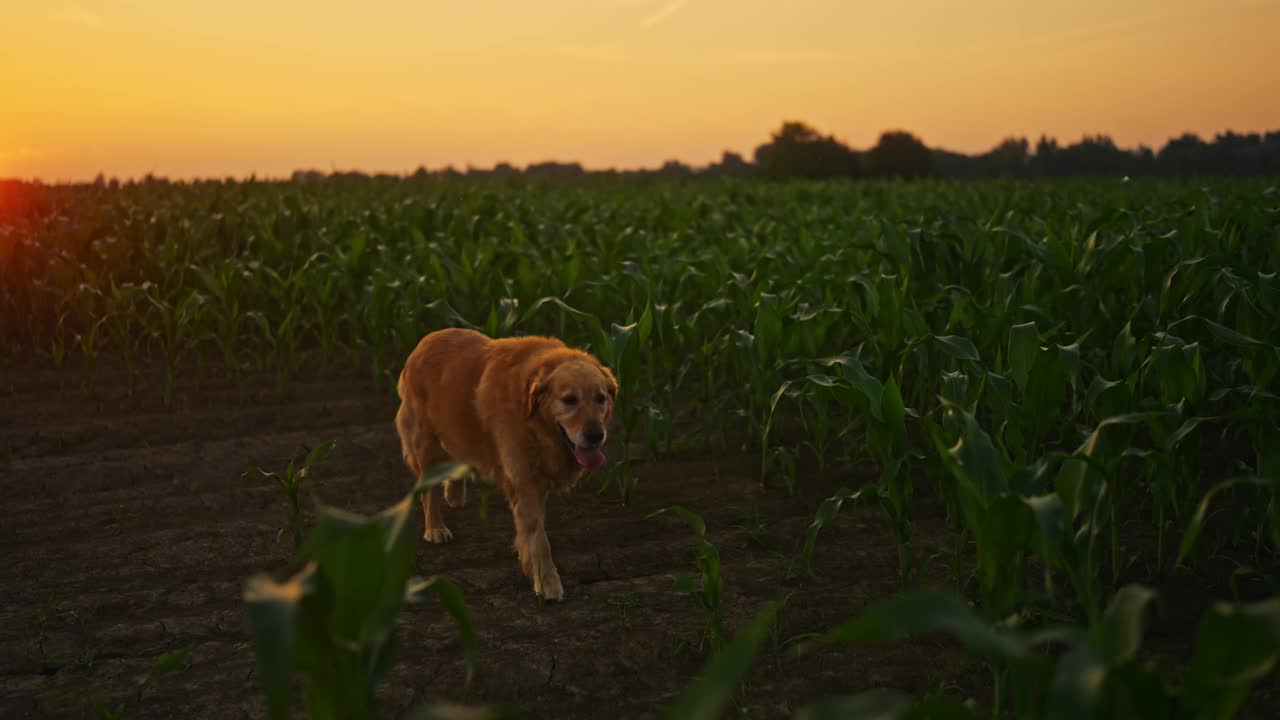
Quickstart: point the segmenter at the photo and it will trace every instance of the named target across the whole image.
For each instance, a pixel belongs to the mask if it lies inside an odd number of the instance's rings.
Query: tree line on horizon
[[[896,130],[884,132],[873,147],[861,151],[802,122],[787,121],[754,151],[751,161],[736,152],[725,151],[719,161],[697,168],[672,159],[656,169],[587,170],[578,162],[544,162],[531,164],[522,170],[506,162],[489,169],[469,168],[462,172],[450,166],[433,172],[421,167],[414,175],[516,177],[566,179],[588,176],[668,177],[715,176],[822,179],[903,177],[986,178],[1023,178],[1089,176],[1243,176],[1280,175],[1280,131],[1243,134],[1228,131],[1207,142],[1191,132],[1169,140],[1157,151],[1144,145],[1133,150],[1121,148],[1107,135],[1086,136],[1074,144],[1060,144],[1056,139],[1042,136],[1033,148],[1026,137],[1007,138],[988,152],[970,155],[929,147],[911,132]],[[295,172],[294,179],[319,178],[325,174],[315,171]]]
[[[737,152],[724,151],[720,160],[698,168],[673,159],[656,168],[626,169],[587,169],[577,162],[548,161],[531,164],[522,169],[504,161],[489,169],[470,167],[460,171],[452,166],[431,170],[421,166],[410,177],[474,177],[554,179],[609,177],[671,178],[710,176],[776,179],[897,178],[1047,178],[1080,176],[1149,177],[1238,176],[1280,176],[1280,130],[1245,134],[1227,131],[1208,141],[1188,132],[1167,141],[1158,151],[1144,145],[1132,150],[1119,147],[1107,134],[1087,135],[1074,144],[1060,144],[1057,139],[1041,136],[1033,149],[1026,137],[1009,137],[987,152],[971,155],[928,146],[911,132],[900,130],[885,131],[871,149],[859,150],[800,121],[786,121],[755,149],[750,161]],[[29,204],[31,192],[44,183],[0,178],[0,212]],[[292,172],[292,181],[315,181],[327,178],[402,177],[394,174],[306,169]],[[118,186],[122,181],[99,174],[93,184]],[[138,183],[169,183],[168,179],[148,174]]]

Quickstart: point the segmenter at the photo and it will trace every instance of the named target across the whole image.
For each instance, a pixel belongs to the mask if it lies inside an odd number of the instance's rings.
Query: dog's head
[[[612,373],[594,358],[585,353],[572,351],[553,355],[531,372],[527,382],[527,414],[532,421],[548,423],[553,431],[562,436],[566,446],[579,464],[590,469],[604,464],[605,458],[602,450],[607,434],[606,426],[611,417],[618,392],[618,384]]]

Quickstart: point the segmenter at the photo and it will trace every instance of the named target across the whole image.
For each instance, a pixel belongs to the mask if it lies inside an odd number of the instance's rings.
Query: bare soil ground
[[[412,483],[401,461],[392,422],[396,402],[358,378],[311,379],[274,393],[267,382],[209,383],[179,395],[173,409],[160,404],[155,377],[143,376],[132,396],[123,391],[123,375],[105,374],[90,393],[54,374],[31,372],[11,379],[0,404],[0,487],[6,508],[0,526],[0,717],[92,717],[92,704],[125,708],[129,718],[263,717],[241,599],[245,578],[262,570],[283,578],[291,569],[285,495],[265,479],[240,476],[251,465],[280,470],[299,446],[338,440],[334,454],[313,472],[323,502],[359,512],[375,513],[400,499]],[[949,683],[982,684],[982,667],[942,641],[857,650],[837,649],[797,660],[784,652],[787,639],[826,629],[896,588],[896,548],[874,507],[851,508],[824,533],[816,559],[817,580],[794,576],[796,550],[816,506],[836,485],[811,481],[795,499],[752,480],[752,457],[699,452],[639,466],[638,496],[629,507],[590,477],[573,494],[553,500],[549,530],[569,600],[543,605],[533,596],[511,552],[511,516],[495,494],[485,521],[474,489],[470,505],[447,516],[457,540],[447,546],[420,545],[416,567],[421,575],[444,574],[460,585],[472,609],[481,643],[478,674],[469,693],[463,693],[464,666],[454,626],[433,603],[411,606],[403,616],[402,650],[382,693],[391,717],[427,698],[513,705],[529,717],[653,717],[689,683],[707,657],[700,645],[703,618],[693,599],[674,592],[671,574],[694,573],[692,532],[673,518],[645,518],[656,508],[679,503],[704,514],[724,562],[728,629],[737,629],[768,601],[788,596],[778,647],[760,660],[744,698],[751,716],[779,717],[824,694],[888,686],[924,693]],[[190,647],[188,663],[138,692],[139,681],[164,653]],[[925,519],[921,543],[942,548],[946,541]]]
[[[266,479],[240,476],[250,466],[280,470],[299,447],[336,439],[338,448],[314,473],[324,503],[367,514],[397,502],[411,486],[392,423],[397,401],[359,377],[313,378],[276,393],[265,380],[245,383],[207,381],[180,394],[172,409],[160,404],[159,377],[144,375],[133,395],[123,392],[123,374],[105,373],[90,393],[52,373],[21,371],[0,389],[0,645],[0,718],[93,717],[92,703],[125,707],[125,718],[264,718],[241,596],[246,578],[263,570],[283,579],[292,568],[285,496]],[[818,503],[838,487],[840,479],[808,477],[794,498],[755,480],[753,455],[698,451],[640,465],[637,495],[629,507],[592,477],[550,506],[549,533],[568,597],[563,604],[542,604],[534,597],[513,556],[511,515],[493,494],[485,521],[473,490],[471,504],[446,515],[456,540],[447,546],[419,545],[417,572],[449,576],[465,592],[480,638],[479,669],[469,693],[462,692],[465,669],[455,627],[433,602],[407,607],[396,666],[380,693],[390,718],[427,699],[510,705],[529,718],[655,717],[689,684],[708,656],[701,644],[703,615],[693,598],[674,592],[672,574],[695,573],[692,531],[674,517],[647,518],[657,508],[680,503],[704,515],[724,564],[727,630],[737,631],[769,600],[787,598],[777,642],[759,659],[743,695],[742,717],[785,717],[818,697],[889,687],[920,694],[944,689],[965,698],[990,684],[984,666],[944,639],[828,650],[796,658],[787,652],[793,638],[830,628],[897,589],[896,548],[876,506],[849,506],[820,539],[812,578],[795,572],[798,549]],[[951,549],[939,510],[925,502],[916,512],[917,553],[923,557]],[[159,657],[185,647],[192,651],[184,665],[138,692],[139,681]]]

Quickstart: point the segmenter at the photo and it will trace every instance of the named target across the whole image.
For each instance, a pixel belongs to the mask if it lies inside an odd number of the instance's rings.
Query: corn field
[[[1280,709],[1274,668],[1280,657],[1280,190],[1274,180],[982,182],[552,182],[336,177],[312,182],[155,182],[38,188],[39,206],[0,217],[1,391],[17,392],[18,378],[32,367],[55,373],[62,393],[94,393],[111,384],[177,409],[189,382],[214,381],[244,387],[265,377],[281,392],[318,373],[354,375],[391,398],[402,361],[425,332],[467,326],[497,336],[552,334],[595,353],[617,373],[622,388],[609,467],[586,488],[696,550],[696,560],[671,559],[688,613],[703,627],[697,663],[677,701],[653,709],[677,717],[726,717],[743,699],[774,629],[797,600],[739,608],[751,621],[724,621],[722,588],[732,588],[698,506],[686,502],[652,518],[633,508],[671,505],[645,482],[645,467],[674,458],[737,457],[766,496],[828,498],[809,505],[812,522],[786,549],[794,588],[821,581],[810,565],[846,554],[858,536],[828,537],[856,507],[873,513],[889,536],[894,593],[832,610],[845,619],[785,644],[779,655],[810,657],[841,647],[943,635],[977,659],[985,673],[974,692],[907,692],[895,687],[786,699],[796,717],[1225,718]],[[293,527],[303,582],[330,567],[326,588],[377,618],[349,616],[312,639],[319,605],[286,609],[309,592],[255,579],[250,598],[262,677],[271,679],[271,711],[287,717],[290,672],[346,693],[306,692],[309,717],[375,717],[373,689],[393,659],[384,647],[404,596],[435,590],[471,645],[484,619],[444,577],[416,586],[408,576],[413,544],[390,519],[357,521],[321,511],[311,544],[303,545],[295,496]],[[1176,659],[1144,652],[1144,629],[1170,589],[1190,579],[1209,590],[1194,619],[1179,628]],[[342,632],[378,639],[378,671],[352,678],[355,659],[292,661],[271,631],[296,621],[308,647],[344,648]],[[375,529],[391,527],[382,593],[365,603],[335,554],[356,537],[377,565]],[[950,545],[944,553],[918,539],[922,523],[939,524]],[[421,716],[463,711],[430,703]]]

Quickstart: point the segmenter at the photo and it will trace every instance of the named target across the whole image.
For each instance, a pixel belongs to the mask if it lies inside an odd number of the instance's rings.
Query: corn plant
[[[153,663],[147,673],[138,680],[134,692],[133,702],[136,704],[142,701],[145,690],[151,686],[157,680],[181,668],[190,658],[191,648],[183,648],[165,654]],[[128,703],[123,702],[108,706],[98,702],[93,702],[92,707],[95,717],[99,720],[124,720],[127,716]]]
[[[830,390],[850,415],[849,424],[861,424],[866,428],[865,439],[881,470],[875,489],[897,543],[900,580],[905,583],[911,578],[917,564],[911,545],[912,525],[910,508],[913,489],[909,463],[915,454],[908,446],[905,419],[909,416],[896,382],[892,377],[884,384],[869,375],[855,357],[844,355],[825,360],[821,364],[841,370],[839,375],[812,374],[807,377],[808,383]]]
[[[777,623],[778,603],[770,603],[760,611],[749,625],[742,630],[719,652],[710,659],[702,672],[682,694],[675,705],[664,714],[672,720],[710,720],[721,717],[748,673],[761,646]]]
[[[1136,585],[1121,587],[1097,621],[1086,626],[1062,625],[1014,629],[984,621],[960,595],[934,590],[910,590],[869,607],[851,621],[833,629],[803,648],[807,653],[832,643],[882,642],[935,633],[947,633],[991,664],[997,680],[991,717],[999,717],[1007,700],[1016,717],[1031,719],[1102,717],[1160,720],[1233,717],[1253,687],[1264,680],[1280,662],[1280,598],[1251,604],[1215,604],[1201,618],[1188,670],[1179,682],[1173,682],[1153,664],[1140,656],[1148,609],[1156,595],[1151,589]],[[801,712],[801,717],[892,718],[923,717],[981,717],[977,712],[954,700],[940,697],[919,705],[905,695],[878,693],[818,701]],[[1063,649],[1053,656],[1041,649],[1049,644]]]
[[[0,222],[0,348],[15,366],[40,361],[67,370],[78,360],[105,367],[122,360],[129,388],[153,365],[165,372],[164,397],[170,404],[189,364],[218,359],[233,378],[252,367],[283,382],[305,368],[363,368],[376,386],[393,393],[395,370],[421,334],[445,326],[476,327],[493,335],[552,334],[597,353],[619,376],[618,438],[622,454],[601,483],[631,502],[638,492],[632,446],[650,455],[696,450],[751,454],[769,491],[797,493],[812,459],[824,477],[853,467],[858,476],[836,482],[875,496],[893,535],[903,584],[922,578],[916,539],[920,494],[939,495],[955,538],[948,561],[958,589],[974,592],[984,622],[1055,616],[1098,626],[1122,578],[1145,569],[1156,577],[1189,572],[1274,584],[1280,541],[1280,436],[1280,263],[1275,180],[989,183],[808,182],[783,185],[742,180],[648,185],[624,181],[492,184],[464,179],[346,177],[306,183],[127,183],[118,187],[28,186],[48,211]],[[812,557],[820,528],[810,528],[800,555]]]
[[[305,708],[309,718],[380,718],[374,690],[393,666],[398,616],[404,604],[433,594],[459,627],[465,654],[468,686],[474,670],[476,641],[469,610],[459,590],[444,577],[415,580],[410,575],[417,543],[411,515],[422,492],[465,469],[448,462],[428,469],[415,487],[400,503],[370,518],[318,505],[316,525],[299,554],[304,566],[283,584],[263,575],[249,579],[245,596],[259,676],[270,718],[288,718],[293,704],[292,679],[296,672],[305,676]]]
[[[722,577],[718,551],[706,538],[706,525],[701,516],[681,506],[672,506],[650,513],[649,518],[666,513],[673,513],[689,524],[697,534],[696,551],[696,562],[701,575],[699,583],[695,585],[693,579],[686,575],[678,575],[673,578],[676,590],[696,597],[705,614],[705,619],[703,639],[709,643],[714,653],[720,651],[725,643],[722,627],[724,581]]]
[[[832,496],[823,500],[816,511],[814,519],[807,529],[801,553],[805,569],[811,573],[811,561],[820,531],[835,519],[845,502],[857,502],[861,497],[866,488],[855,491],[842,487]]]
[[[619,388],[619,398],[614,410],[622,427],[619,449],[622,456],[614,464],[617,474],[617,484],[624,503],[629,503],[637,482],[630,466],[631,442],[644,409],[639,399],[643,378],[640,366],[641,354],[646,345],[652,326],[652,316],[647,303],[638,321],[622,326],[613,323],[609,334],[600,333],[600,346],[606,363],[615,369]]]
[[[256,473],[261,477],[275,481],[285,493],[288,504],[289,518],[289,528],[292,533],[295,551],[301,549],[304,536],[302,524],[302,504],[313,491],[315,483],[305,483],[312,467],[326,458],[336,446],[336,441],[328,441],[312,449],[302,448],[289,463],[283,473],[268,472],[256,467],[241,476],[247,476],[250,472]]]

